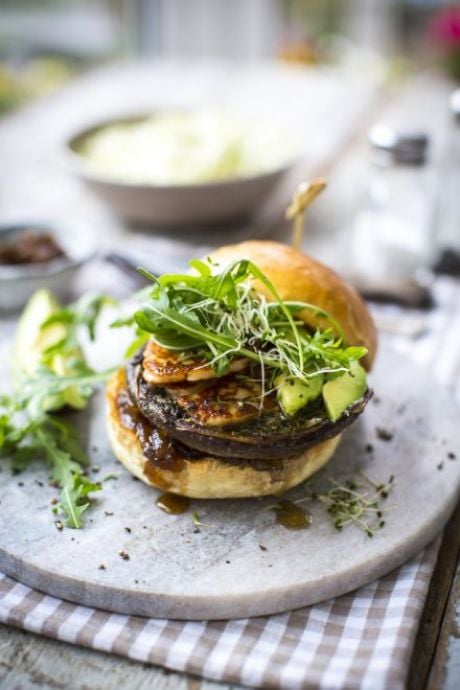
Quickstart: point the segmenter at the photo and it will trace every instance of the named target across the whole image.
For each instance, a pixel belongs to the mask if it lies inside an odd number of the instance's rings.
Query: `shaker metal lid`
[[[450,106],[450,110],[455,119],[460,123],[460,89],[456,89],[451,95],[449,104]]]
[[[421,164],[425,162],[426,158],[429,141],[429,137],[427,133],[417,130],[397,130],[389,126],[379,124],[372,127],[369,131],[368,136],[371,147],[375,150],[387,153],[393,162],[407,164]]]

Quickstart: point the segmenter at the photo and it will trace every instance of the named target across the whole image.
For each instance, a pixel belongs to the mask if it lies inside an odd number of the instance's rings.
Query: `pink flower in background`
[[[447,49],[460,47],[460,4],[456,4],[445,8],[436,14],[429,26],[429,34],[438,44],[442,45]]]
[[[439,62],[451,77],[460,81],[460,4],[457,4],[446,7],[435,14],[433,19],[428,26],[428,34],[436,48],[438,53]]]

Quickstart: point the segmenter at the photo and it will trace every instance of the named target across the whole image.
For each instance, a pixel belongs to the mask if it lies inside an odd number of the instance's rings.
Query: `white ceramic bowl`
[[[77,153],[80,142],[91,133],[110,124],[144,119],[146,115],[141,116],[121,118],[105,121],[79,131],[67,140],[65,148],[65,159],[67,168],[85,182],[89,189],[99,196],[119,215],[125,219],[158,227],[169,228],[230,223],[247,218],[254,214],[278,187],[288,172],[292,170],[295,161],[286,163],[271,171],[248,177],[196,184],[164,185],[129,183],[102,176],[90,171],[83,156]]]
[[[0,310],[6,312],[17,310],[23,306],[34,291],[40,288],[48,288],[59,296],[66,296],[69,292],[72,281],[81,265],[94,256],[96,248],[88,233],[83,232],[81,228],[68,224],[24,222],[20,223],[0,226],[0,244],[13,240],[14,236],[26,230],[32,232],[50,232],[66,255],[65,258],[61,258],[40,264],[8,265],[0,265]]]

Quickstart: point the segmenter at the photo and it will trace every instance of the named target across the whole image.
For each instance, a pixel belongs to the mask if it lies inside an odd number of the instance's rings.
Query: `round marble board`
[[[393,352],[380,351],[377,367],[370,380],[376,394],[359,421],[346,433],[331,464],[317,476],[321,486],[330,488],[328,476],[340,481],[357,477],[357,466],[376,482],[385,482],[394,474],[394,488],[385,502],[385,526],[369,538],[355,524],[337,532],[321,502],[302,503],[313,514],[310,528],[295,532],[278,525],[271,507],[277,499],[192,501],[190,512],[177,516],[166,515],[154,505],[159,492],[132,478],[115,460],[106,439],[102,393],[94,397],[89,410],[79,415],[81,429],[99,479],[114,472],[118,478],[105,481],[103,490],[87,513],[82,530],[56,529],[49,503],[56,491],[48,486],[46,472],[38,461],[22,474],[13,477],[7,467],[0,474],[0,569],[20,581],[45,592],[83,604],[127,614],[184,619],[223,619],[269,614],[312,604],[357,588],[394,569],[430,542],[441,529],[457,503],[460,477],[460,427],[457,410],[447,392],[434,382],[430,374]],[[288,493],[290,501],[307,495],[302,486]],[[195,526],[191,512],[197,512],[201,526]]]

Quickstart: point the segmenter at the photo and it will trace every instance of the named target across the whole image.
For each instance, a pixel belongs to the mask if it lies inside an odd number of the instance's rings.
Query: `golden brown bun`
[[[319,470],[330,459],[340,441],[340,435],[319,444],[295,457],[280,461],[272,461],[273,469],[256,469],[248,464],[231,464],[213,457],[205,457],[192,460],[184,458],[179,470],[168,470],[156,466],[145,458],[136,432],[123,425],[117,400],[126,383],[124,369],[119,369],[110,380],[107,387],[107,400],[108,406],[107,427],[110,442],[115,455],[130,472],[146,483],[159,489],[194,498],[229,498],[252,497],[281,493],[298,484]]]
[[[366,346],[369,355],[363,360],[366,368],[370,369],[375,356],[377,344],[376,330],[371,316],[365,304],[354,288],[332,270],[321,263],[287,245],[270,241],[248,241],[241,243],[222,247],[210,254],[210,258],[222,266],[239,259],[247,259],[255,263],[274,285],[282,299],[308,302],[329,312],[340,324],[345,334],[348,345]],[[327,321],[307,310],[300,315],[307,324],[324,328],[330,325]],[[256,289],[270,299],[274,299],[258,281]]]

